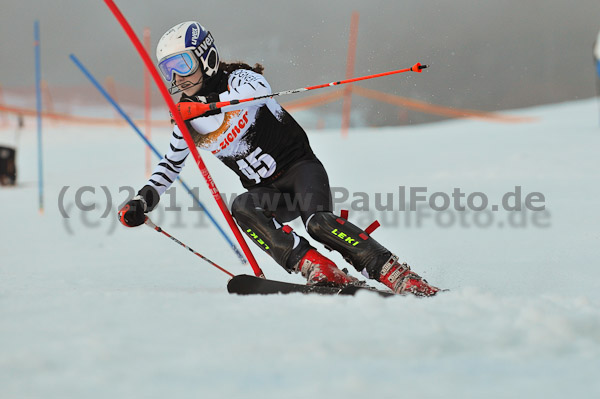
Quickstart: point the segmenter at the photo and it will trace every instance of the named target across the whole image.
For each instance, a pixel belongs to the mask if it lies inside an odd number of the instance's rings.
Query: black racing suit
[[[300,216],[309,234],[316,240],[337,251],[359,271],[366,271],[371,278],[378,278],[381,267],[390,257],[391,253],[356,226],[332,213],[332,201],[327,173],[312,151],[305,131],[272,97],[223,108],[221,113],[196,118],[186,123],[197,147],[211,152],[238,175],[247,192],[237,197],[232,205],[232,214],[244,232],[286,270],[291,271],[311,247],[307,240],[297,235],[283,224]],[[157,203],[148,192],[163,194],[173,182],[183,167],[189,150],[180,130],[175,125],[170,144],[170,150],[159,163],[146,185],[154,189],[144,191],[150,211]],[[220,71],[212,85],[220,101],[249,98],[271,94],[270,86],[262,75],[246,69],[239,69],[229,73]],[[201,91],[200,95],[210,95]]]

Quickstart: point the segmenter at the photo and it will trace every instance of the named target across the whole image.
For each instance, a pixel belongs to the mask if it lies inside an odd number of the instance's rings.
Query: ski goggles
[[[190,51],[187,51],[170,56],[161,61],[158,66],[165,79],[170,82],[173,78],[173,72],[183,77],[195,73],[199,66],[199,63],[196,57]]]

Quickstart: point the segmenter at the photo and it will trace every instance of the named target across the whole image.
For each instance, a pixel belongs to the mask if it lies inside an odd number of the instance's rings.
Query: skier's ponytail
[[[262,75],[264,68],[262,65],[257,63],[252,67],[246,63],[240,61],[228,63],[226,62],[221,62],[219,68],[227,74],[229,74],[234,71],[240,69],[246,69]]]

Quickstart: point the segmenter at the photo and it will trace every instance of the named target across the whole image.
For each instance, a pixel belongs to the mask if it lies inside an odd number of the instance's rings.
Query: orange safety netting
[[[519,123],[532,122],[538,119],[533,117],[504,115],[499,113],[448,107],[428,103],[361,87],[353,84],[351,90],[353,94],[378,101],[430,114],[452,118],[470,118],[503,123]],[[312,108],[336,101],[344,96],[344,88],[326,93],[314,95],[307,98],[281,103],[288,111],[298,111]],[[119,118],[107,118],[71,115],[71,114],[51,112],[42,112],[42,117],[52,120],[72,123],[114,125],[126,125],[127,122]],[[0,111],[25,116],[37,116],[36,110],[21,107],[9,106],[0,104]],[[157,127],[168,127],[172,124],[167,120],[155,120],[150,123]],[[136,123],[143,123],[145,120],[135,120]]]
[[[42,112],[42,117],[52,120],[84,124],[121,125],[127,125],[126,121],[122,119],[112,118],[106,118],[82,116],[78,116],[69,114],[50,112]],[[36,116],[37,114],[36,110],[25,108],[12,106],[0,105],[0,111],[18,115],[31,116]],[[170,121],[152,121],[152,126],[170,126]],[[135,120],[136,123],[145,122],[142,120]]]
[[[358,86],[353,86],[352,91],[361,96],[390,104],[415,110],[426,113],[454,118],[470,118],[481,119],[493,122],[514,123],[518,123],[531,122],[536,120],[536,118],[504,115],[496,113],[440,106],[385,93],[378,91]]]

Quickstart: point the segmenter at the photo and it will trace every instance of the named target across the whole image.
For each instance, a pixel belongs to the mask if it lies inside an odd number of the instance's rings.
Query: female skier
[[[329,249],[336,250],[363,275],[382,283],[398,294],[410,293],[419,296],[434,296],[439,289],[430,285],[364,231],[343,218],[334,214],[328,177],[324,167],[312,151],[305,131],[272,97],[209,111],[200,116],[187,120],[186,124],[197,147],[211,152],[237,174],[247,192],[236,197],[231,207],[232,215],[245,233],[288,272],[300,272],[310,284],[343,286],[358,281],[336,267],[334,263],[311,246],[306,239],[296,234],[286,223],[300,216],[309,235]],[[157,45],[158,66],[165,80],[171,84],[170,94],[182,93],[179,106],[191,101],[207,103],[256,97],[271,94],[271,88],[262,75],[263,67],[258,64],[252,67],[244,63],[221,63],[212,35],[197,22],[191,21],[176,25],[164,34]],[[156,208],[160,197],[171,185],[182,169],[189,150],[178,126],[174,126],[169,151],[159,163],[145,186],[119,211],[118,218],[125,226],[134,227],[145,223],[145,214]]]

